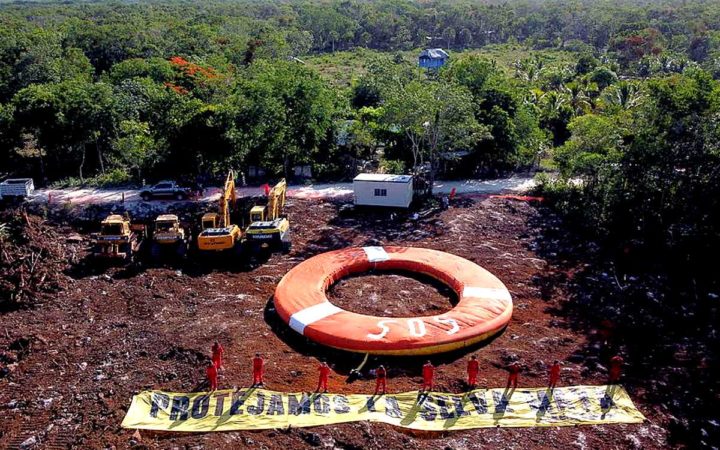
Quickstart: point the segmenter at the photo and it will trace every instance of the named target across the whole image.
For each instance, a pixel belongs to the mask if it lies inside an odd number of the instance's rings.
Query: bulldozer
[[[101,231],[93,235],[93,241],[94,247],[92,255],[99,259],[134,261],[141,250],[146,233],[146,229],[144,225],[140,224],[132,224],[127,213],[125,215],[115,214],[108,215],[101,223]]]
[[[178,216],[174,214],[162,214],[157,217],[154,224],[154,228],[152,236],[152,244],[150,250],[151,258],[158,259],[165,254],[170,254],[181,258],[186,255],[188,248],[189,235],[181,225]]]
[[[291,250],[290,227],[288,218],[282,214],[285,205],[287,186],[285,179],[283,179],[269,191],[267,205],[255,205],[250,212],[250,224],[245,231],[245,242],[252,256],[277,252],[287,253]]]
[[[242,231],[238,225],[232,224],[230,214],[231,208],[234,210],[236,202],[235,189],[235,175],[233,171],[229,171],[219,202],[219,211],[216,213],[207,213],[202,216],[201,223],[201,231],[197,238],[198,248],[201,252],[206,253],[229,251],[242,252]]]

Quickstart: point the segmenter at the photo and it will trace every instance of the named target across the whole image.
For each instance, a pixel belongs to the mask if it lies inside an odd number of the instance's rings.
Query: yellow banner
[[[131,406],[122,424],[124,428],[193,432],[266,429],[317,426],[356,421],[380,422],[420,430],[454,430],[491,427],[567,426],[592,424],[641,423],[645,418],[636,408],[624,388],[620,386],[576,386],[556,388],[553,392],[545,388],[501,389],[476,390],[463,394],[432,393],[422,394],[415,392],[382,395],[297,393],[285,393],[259,389],[223,390],[206,393],[176,393],[157,391],[145,391],[133,397]]]

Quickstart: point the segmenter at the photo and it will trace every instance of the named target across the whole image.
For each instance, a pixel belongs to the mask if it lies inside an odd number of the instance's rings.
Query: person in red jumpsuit
[[[559,363],[556,359],[550,369],[549,376],[549,387],[551,390],[555,388],[560,379],[561,368]]]
[[[622,357],[617,355],[610,359],[609,380],[608,380],[610,384],[616,384],[619,382],[624,361]]]
[[[217,390],[217,368],[215,364],[211,362],[208,366],[206,370],[207,377],[211,391]]]
[[[256,353],[254,358],[252,359],[253,369],[253,386],[264,386],[263,378],[264,372],[264,366],[265,362],[260,353]]]
[[[476,356],[473,354],[467,364],[468,381],[467,382],[468,386],[474,388],[477,384],[477,377],[479,373],[479,363]]]
[[[433,387],[434,367],[431,362],[428,360],[423,366],[422,370],[423,382],[421,390],[426,391],[432,391]]]
[[[319,372],[319,378],[318,385],[316,391],[320,391],[322,388],[324,392],[327,392],[328,388],[327,386],[330,373],[330,368],[326,362],[322,362],[318,368]]]
[[[385,367],[381,364],[376,371],[376,385],[375,394],[378,394],[380,392],[380,388],[382,385],[382,393],[384,394],[386,390],[386,381],[387,373]]]
[[[222,360],[224,352],[224,349],[221,344],[217,341],[215,341],[212,347],[212,361],[215,365],[218,371],[222,368],[223,365]]]
[[[509,367],[509,375],[507,383],[507,389],[512,385],[513,389],[517,387],[518,381],[518,376],[520,371],[520,367],[517,362],[513,362]]]

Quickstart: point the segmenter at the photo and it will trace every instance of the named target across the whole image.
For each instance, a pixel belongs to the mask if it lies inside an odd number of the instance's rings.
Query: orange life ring
[[[353,352],[392,355],[417,355],[439,353],[464,347],[486,339],[501,331],[510,320],[513,308],[510,294],[501,281],[485,269],[466,259],[447,253],[429,249],[406,247],[364,247],[338,250],[317,255],[301,263],[289,271],[278,284],[274,297],[275,307],[279,315],[292,329],[314,341],[331,347]],[[327,289],[338,280],[351,274],[373,270],[404,270],[426,274],[446,284],[456,292],[459,300],[455,307],[443,314],[421,317],[380,317],[359,314],[343,310],[329,302],[326,296]]]

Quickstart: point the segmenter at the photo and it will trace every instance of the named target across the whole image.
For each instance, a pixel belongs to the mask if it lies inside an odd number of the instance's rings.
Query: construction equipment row
[[[202,255],[216,255],[222,253],[231,253],[237,256],[265,257],[275,252],[288,253],[291,248],[289,219],[283,215],[286,197],[287,185],[284,179],[269,191],[267,205],[256,205],[250,210],[249,225],[245,230],[233,222],[231,212],[236,209],[235,180],[235,172],[229,171],[219,200],[218,211],[204,214],[201,219],[201,230],[197,237],[197,250]],[[100,232],[93,236],[94,249],[92,255],[98,258],[117,259],[132,262],[136,260],[149,236],[151,257],[155,260],[168,256],[183,258],[187,253],[191,243],[191,233],[182,226],[177,215],[171,214],[162,214],[157,217],[151,235],[143,224],[134,224],[127,213],[124,215],[112,214],[102,221]]]

